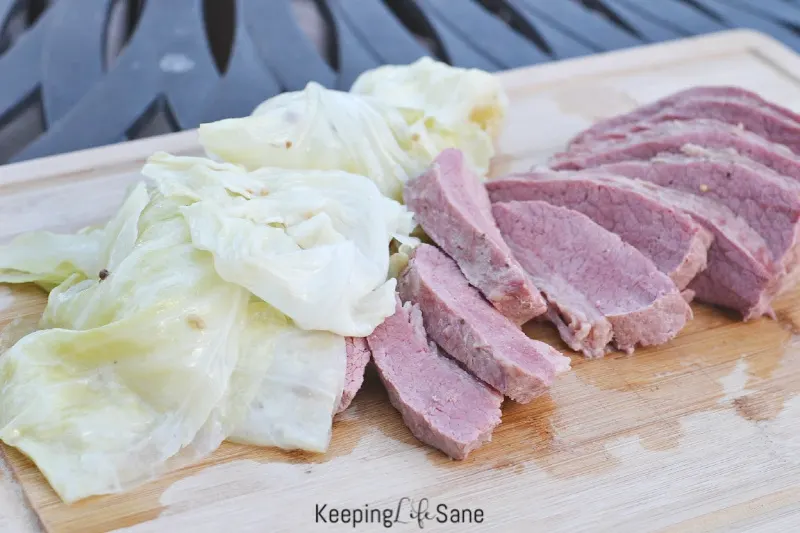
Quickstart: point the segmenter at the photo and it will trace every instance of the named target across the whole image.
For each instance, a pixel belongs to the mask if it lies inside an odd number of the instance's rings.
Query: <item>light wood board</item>
[[[632,358],[614,355],[595,362],[573,357],[574,370],[558,379],[550,394],[526,406],[505,403],[503,421],[492,441],[463,462],[452,462],[435,450],[420,445],[403,425],[372,373],[349,411],[335,425],[331,450],[322,456],[226,444],[205,462],[171,474],[126,494],[93,498],[69,507],[61,503],[32,463],[13,449],[4,450],[45,530],[54,533],[89,533],[120,528],[137,533],[154,531],[235,532],[385,530],[379,523],[360,526],[315,524],[315,504],[339,508],[396,507],[402,497],[484,510],[483,524],[424,524],[429,531],[668,532],[756,531],[800,531],[800,347],[794,336],[800,329],[800,290],[793,290],[776,304],[778,321],[763,319],[744,324],[725,312],[694,304],[695,318],[675,341],[655,349],[639,350]],[[686,87],[702,84],[730,84],[743,86],[800,111],[800,58],[771,39],[752,32],[738,31],[504,73],[502,77],[511,99],[510,115],[493,174],[522,169],[561,148],[570,136],[600,117],[621,112]],[[189,154],[197,151],[194,131],[0,168],[0,241],[31,229],[72,230],[111,215],[145,158],[156,149]],[[0,298],[0,325],[19,315],[40,313],[45,298],[37,289],[21,287]],[[551,330],[542,326],[530,333],[561,346]],[[417,523],[395,524],[391,531],[418,531]]]

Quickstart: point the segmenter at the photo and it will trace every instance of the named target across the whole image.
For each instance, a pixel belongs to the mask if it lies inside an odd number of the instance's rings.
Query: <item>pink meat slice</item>
[[[417,439],[440,450],[454,459],[465,459],[469,453],[490,440],[492,432],[501,420],[502,395],[475,377],[452,360],[439,352],[435,344],[428,342],[419,308],[409,303],[402,305],[398,299],[395,313],[378,326],[367,339],[379,376],[387,391],[391,403],[401,414],[404,422]]]
[[[551,316],[566,342],[590,357],[603,356],[605,345],[580,336],[585,331],[597,330],[601,326],[610,325],[610,336],[618,349],[631,353],[637,345],[645,346],[662,344],[672,339],[692,316],[691,310],[674,283],[639,251],[579,212],[540,201],[516,201],[493,204],[493,212],[501,232],[519,261],[542,290],[555,312]],[[583,322],[577,317],[588,317],[592,322]]]
[[[407,267],[401,275],[398,284],[398,291],[403,301],[417,304],[422,312],[425,328],[432,339],[448,354],[461,363],[475,375],[505,395],[521,403],[526,403],[546,391],[557,374],[569,368],[570,360],[545,343],[531,339],[487,302],[467,281],[453,260],[435,247],[424,244],[415,249]]]
[[[625,189],[600,181],[589,179],[566,180],[558,171],[539,170],[534,172],[513,175],[488,181],[486,187],[492,202],[502,202],[536,200],[571,209],[582,213],[607,230],[619,235],[622,240],[635,247],[646,256],[682,290],[707,266],[707,252],[714,236],[684,212],[656,200],[638,191]]]
[[[599,183],[604,187],[612,187],[647,197],[654,201],[681,211],[689,215],[711,233],[714,238],[707,255],[707,268],[698,274],[687,288],[695,292],[698,300],[734,309],[742,313],[745,320],[772,313],[770,303],[781,291],[784,286],[776,266],[773,262],[766,241],[744,221],[729,209],[707,198],[689,193],[622,176],[601,172],[595,168],[576,172],[562,171],[546,175],[548,180],[587,181]],[[533,172],[527,175],[531,179],[537,179],[539,173]]]
[[[505,316],[517,324],[521,324],[545,312],[546,305],[538,290],[530,281],[501,238],[491,214],[490,203],[482,182],[465,164],[463,154],[457,149],[446,149],[435,159],[428,171],[405,184],[404,201],[415,214],[415,218],[427,235],[454,259],[468,281],[475,287]]]
[[[627,161],[596,167],[597,171],[620,175],[683,191],[706,198],[727,207],[763,237],[769,248],[774,262],[781,272],[790,278],[794,276],[800,261],[800,184],[748,158],[729,153],[690,147],[687,154],[665,154],[647,161]]]
[[[709,149],[732,151],[746,157],[796,181],[800,181],[800,157],[784,145],[771,142],[761,136],[735,125],[711,119],[695,119],[683,121],[649,122],[639,123],[641,129],[590,141],[554,156],[549,163],[550,168],[561,170],[576,170],[629,160],[647,160],[663,153],[682,154],[688,144]]]
[[[346,352],[347,358],[345,384],[339,406],[336,413],[339,413],[347,409],[358,391],[362,386],[366,367],[370,360],[371,356],[369,347],[365,338],[361,337],[346,337]]]
[[[647,127],[640,124],[678,120],[713,119],[742,127],[773,142],[785,145],[795,153],[800,152],[800,116],[788,109],[765,100],[755,93],[738,87],[714,86],[687,89],[647,105],[640,107],[629,113],[602,120],[575,137],[570,143],[570,149],[595,139],[614,136],[626,132],[634,132]]]

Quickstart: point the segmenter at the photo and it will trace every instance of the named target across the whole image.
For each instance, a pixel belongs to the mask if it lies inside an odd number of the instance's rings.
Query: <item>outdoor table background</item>
[[[800,51],[800,0],[166,0],[0,0],[0,163],[23,160],[167,132],[193,128],[203,122],[248,114],[259,102],[282,91],[302,89],[311,79],[331,88],[347,89],[360,72],[385,63],[408,63],[428,54],[452,64],[495,71],[739,27],[757,29]]]

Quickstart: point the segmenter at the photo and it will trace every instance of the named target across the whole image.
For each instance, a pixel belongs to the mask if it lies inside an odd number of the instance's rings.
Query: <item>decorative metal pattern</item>
[[[0,131],[15,127],[15,120],[31,108],[40,109],[43,133],[3,160],[16,161],[111,143],[144,135],[153,117],[160,117],[171,131],[192,128],[203,122],[248,114],[259,102],[282,91],[301,89],[310,81],[346,91],[361,71],[388,63],[409,63],[426,54],[455,65],[495,71],[742,26],[765,32],[800,51],[800,0],[487,0],[49,0],[0,0]],[[127,42],[117,57],[107,57],[110,18],[121,9],[129,14]],[[300,8],[320,19],[317,34],[309,30],[298,15]]]

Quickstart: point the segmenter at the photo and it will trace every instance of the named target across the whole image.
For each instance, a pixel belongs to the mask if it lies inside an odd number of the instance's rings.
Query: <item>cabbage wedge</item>
[[[407,148],[415,159],[430,163],[444,148],[458,148],[464,153],[466,161],[481,176],[488,173],[490,162],[495,152],[493,142],[503,128],[508,107],[508,99],[498,78],[483,70],[454,67],[426,56],[409,65],[385,65],[362,73],[351,87],[350,92],[394,108],[400,111],[417,142]]]
[[[267,100],[258,106],[249,117],[229,119],[200,125],[199,140],[208,154],[253,170],[263,167],[277,167],[287,169],[337,170],[365,176],[373,180],[383,194],[396,200],[402,200],[402,185],[412,176],[419,174],[429,162],[415,159],[408,151],[419,139],[409,128],[401,114],[391,107],[379,105],[357,95],[327,89],[312,81],[303,91],[287,92]]]
[[[350,93],[372,97],[395,108],[423,110],[427,117],[432,117],[446,128],[456,130],[470,125],[475,126],[492,137],[499,135],[504,123],[508,107],[508,99],[498,78],[488,72],[451,66],[428,57],[423,57],[409,65],[385,65],[362,73],[351,86]]]

